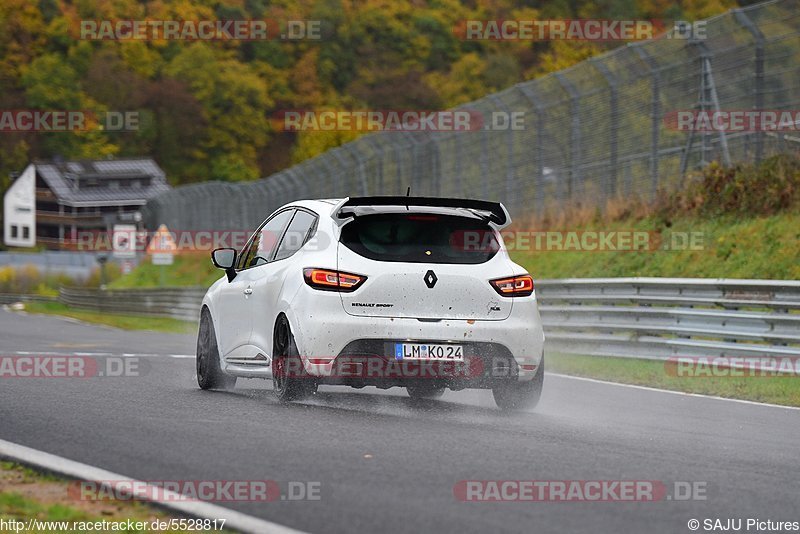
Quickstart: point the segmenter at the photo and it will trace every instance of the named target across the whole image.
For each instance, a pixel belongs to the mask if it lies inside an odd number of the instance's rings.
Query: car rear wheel
[[[277,399],[282,402],[301,400],[316,393],[317,383],[306,371],[303,364],[288,322],[284,316],[276,324],[274,335],[272,368],[273,380],[273,390]]]
[[[446,388],[442,387],[436,387],[428,385],[424,385],[422,386],[407,386],[406,389],[408,394],[411,398],[416,400],[429,399],[439,399],[444,393]]]
[[[215,389],[232,390],[235,386],[237,378],[226,374],[221,370],[219,362],[219,353],[214,328],[213,320],[207,308],[203,308],[198,334],[196,356],[196,367],[197,379],[199,387],[204,390]]]
[[[522,382],[514,380],[503,381],[492,388],[494,399],[498,407],[506,411],[517,411],[533,409],[537,405],[540,398],[543,387],[544,373],[544,355],[532,380]]]

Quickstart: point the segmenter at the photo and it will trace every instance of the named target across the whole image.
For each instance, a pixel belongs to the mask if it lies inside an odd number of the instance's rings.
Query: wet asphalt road
[[[441,401],[413,404],[402,390],[324,388],[310,401],[284,406],[273,400],[267,381],[241,380],[233,393],[199,391],[194,380],[194,336],[121,331],[46,317],[0,311],[0,354],[80,354],[102,361],[112,355],[140,361],[141,376],[83,378],[0,378],[0,438],[142,480],[275,480],[284,491],[291,482],[319,483],[319,500],[219,503],[226,507],[308,532],[561,532],[689,532],[688,519],[751,518],[800,521],[800,411],[658,392],[548,375],[541,403],[534,412],[507,415],[496,410],[489,391],[447,392]],[[461,480],[652,480],[664,482],[671,498],[675,481],[695,482],[706,488],[705,500],[665,499],[654,502],[462,502],[454,496],[454,486]]]

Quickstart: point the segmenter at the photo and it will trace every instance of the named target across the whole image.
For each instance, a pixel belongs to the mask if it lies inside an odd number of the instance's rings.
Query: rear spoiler
[[[468,210],[481,217],[498,228],[502,228],[511,223],[509,214],[502,203],[480,200],[449,198],[427,197],[393,196],[371,196],[367,197],[352,197],[346,198],[335,207],[333,212],[336,218],[341,220],[350,218],[355,216],[355,208],[362,207],[394,206],[417,207],[435,207],[461,209]]]

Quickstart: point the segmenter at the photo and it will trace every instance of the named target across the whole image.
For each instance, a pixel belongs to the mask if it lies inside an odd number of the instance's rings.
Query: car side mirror
[[[231,248],[220,248],[212,251],[211,258],[212,256],[212,262],[215,267],[225,270],[229,282],[235,278],[236,274],[234,267],[236,260],[237,253],[235,249]]]

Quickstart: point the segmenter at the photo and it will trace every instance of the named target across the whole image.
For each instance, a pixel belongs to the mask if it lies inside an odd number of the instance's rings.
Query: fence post
[[[359,191],[362,196],[366,196],[368,188],[366,181],[365,167],[363,159],[360,152],[356,151],[355,145],[359,141],[356,141],[343,145],[349,155],[353,159],[354,165],[354,171],[358,178]]]
[[[712,60],[713,54],[704,42],[694,38],[689,40],[687,46],[691,46],[699,50],[700,68],[700,83],[698,103],[701,112],[707,112],[710,107],[719,113],[720,109],[712,69]],[[694,139],[694,128],[690,133],[684,153],[684,157],[681,163],[681,180],[683,180],[688,167],[688,162]],[[706,160],[707,153],[711,150],[709,132],[701,132],[701,167],[710,162]],[[719,129],[719,138],[722,154],[723,163],[729,167],[731,164],[726,135],[723,129]]]
[[[340,147],[333,148],[329,151],[336,160],[339,166],[339,172],[334,177],[334,181],[336,189],[341,191],[342,189],[340,186],[340,177],[341,173],[346,172],[346,165],[340,153]],[[342,192],[344,193],[340,193],[342,197],[350,196],[350,193],[346,191]]]
[[[581,158],[581,132],[580,109],[580,95],[573,83],[566,78],[561,71],[553,73],[555,77],[567,92],[570,98],[571,128],[571,141],[568,154],[570,159],[570,179],[568,182],[568,196],[572,201],[575,189],[581,178],[580,160]]]
[[[496,94],[492,94],[490,98],[500,110],[507,114],[507,119],[506,123],[507,127],[507,149],[505,181],[505,201],[508,205],[513,203],[514,210],[519,209],[519,194],[515,191],[514,148],[514,133],[510,126],[511,116],[511,111],[505,103]]]
[[[609,87],[610,93],[610,132],[609,149],[610,169],[608,187],[606,193],[607,197],[616,195],[618,171],[618,132],[619,120],[618,97],[618,81],[607,66],[599,58],[590,58],[589,61],[600,73],[606,81]]]
[[[417,143],[413,134],[407,130],[403,130],[399,133],[409,142],[405,147],[410,147],[411,161],[411,167],[407,184],[400,184],[400,190],[404,195],[408,187],[410,187],[412,195],[419,192],[417,181],[419,175],[418,170]]]
[[[643,45],[639,44],[631,45],[644,63],[645,62],[649,68],[651,80],[651,143],[650,164],[651,186],[651,196],[654,196],[658,188],[659,176],[659,156],[658,152],[660,129],[661,107],[660,98],[661,74],[659,66],[653,57],[645,51]]]
[[[481,144],[479,161],[480,163],[481,174],[480,178],[481,194],[481,199],[488,199],[488,185],[487,178],[489,171],[488,152],[489,152],[487,140],[487,133],[488,131],[484,126],[479,133],[480,135],[480,144]]]
[[[536,204],[539,211],[543,210],[544,198],[544,190],[543,186],[544,170],[544,159],[543,155],[544,137],[544,108],[537,97],[532,83],[516,85],[516,87],[525,96],[532,105],[536,116],[536,132],[535,157],[537,170],[536,183]]]
[[[755,44],[755,57],[754,74],[755,78],[754,97],[754,110],[763,110],[764,88],[764,36],[761,31],[746,14],[744,10],[738,8],[733,10],[736,20],[752,34]],[[763,156],[763,132],[760,127],[755,134],[756,143],[755,156],[755,163],[759,163]]]
[[[455,135],[455,157],[454,161],[455,183],[455,190],[457,195],[463,195],[463,180],[461,162],[463,153],[462,148],[462,141],[469,132],[465,132],[460,135]]]
[[[444,178],[442,174],[441,161],[440,142],[439,140],[443,138],[443,134],[439,133],[429,135],[429,142],[431,145],[431,172],[432,186],[431,191],[434,196],[441,196],[441,186]]]
[[[386,194],[384,191],[383,177],[384,173],[384,155],[383,148],[374,135],[367,135],[362,138],[369,144],[373,150],[372,158],[377,162],[377,175],[376,179],[377,183],[376,190],[373,194]],[[367,186],[364,192],[365,196],[369,194],[369,187]]]

